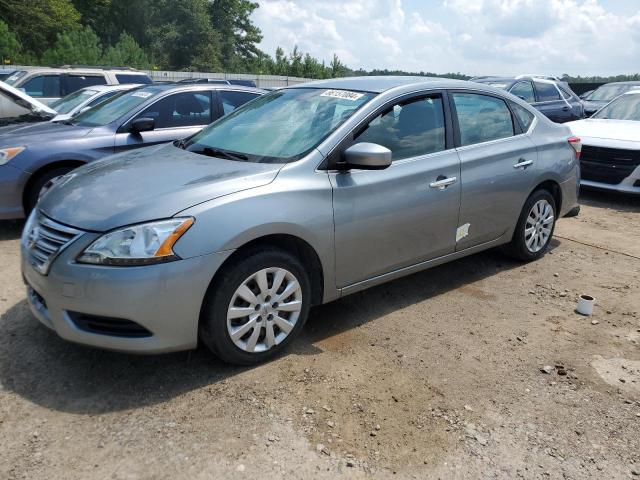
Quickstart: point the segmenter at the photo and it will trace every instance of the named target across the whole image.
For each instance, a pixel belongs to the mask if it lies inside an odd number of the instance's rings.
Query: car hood
[[[44,196],[38,207],[46,215],[59,222],[85,230],[102,232],[121,226],[171,217],[183,210],[200,203],[240,191],[265,185],[273,181],[282,165],[235,161],[195,154],[175,147],[172,143],[144,148],[105,158],[75,170],[65,177]]]
[[[23,92],[1,81],[0,82],[0,95],[4,96],[10,101],[32,112],[32,113],[41,114],[47,116],[55,116],[56,111]]]
[[[573,134],[582,138],[583,140],[588,138],[608,140],[624,142],[640,142],[640,121],[601,119],[587,119],[564,124],[569,126]]]
[[[0,127],[0,146],[13,146],[26,145],[36,142],[49,142],[82,137],[88,134],[95,127],[84,127],[59,123],[43,122],[37,123],[30,123],[11,125]]]

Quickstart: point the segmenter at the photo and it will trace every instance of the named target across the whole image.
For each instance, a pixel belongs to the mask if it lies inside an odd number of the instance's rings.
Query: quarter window
[[[514,128],[511,113],[505,102],[501,99],[485,95],[466,93],[452,93],[456,110],[460,133],[460,140],[461,146],[470,145],[514,136]]]
[[[57,98],[61,96],[60,87],[60,75],[39,75],[27,81],[22,87],[27,94],[33,97],[38,98],[56,97]]]
[[[184,92],[171,95],[160,100],[150,106],[137,116],[137,118],[153,118],[155,121],[155,128],[172,128],[203,125],[211,123],[211,111],[210,92],[206,91],[201,92]]]
[[[393,161],[406,158],[429,154],[445,150],[445,131],[442,98],[437,96],[397,104],[380,115],[370,122],[364,131],[355,138],[356,142],[368,142],[381,145],[391,150]]]
[[[510,102],[511,108],[515,115],[521,127],[523,132],[527,132],[532,124],[535,117],[534,114],[529,111],[523,107],[513,102]]]
[[[538,101],[542,102],[560,100],[560,95],[557,89],[554,84],[548,83],[535,82],[535,86],[538,96]]]
[[[510,93],[521,98],[525,101],[529,103],[535,103],[535,96],[532,84],[528,82],[520,82],[513,86]]]
[[[252,93],[236,91],[230,91],[220,90],[219,95],[223,110],[223,114],[226,115],[245,103],[257,97],[259,95]]]

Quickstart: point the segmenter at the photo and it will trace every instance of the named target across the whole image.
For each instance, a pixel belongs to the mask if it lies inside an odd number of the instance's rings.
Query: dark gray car
[[[566,126],[555,124],[521,100],[501,90],[475,83],[422,77],[367,77],[319,81],[271,92],[239,108],[186,141],[145,148],[101,160],[70,173],[45,195],[26,223],[22,239],[22,264],[32,313],[66,340],[109,349],[145,353],[195,348],[199,338],[225,361],[248,364],[266,360],[284,348],[301,331],[311,307],[429,267],[500,245],[525,262],[540,258],[549,248],[556,219],[577,209],[579,142]]]
[[[150,145],[167,142],[191,136],[213,121],[262,94],[264,90],[228,85],[195,85],[163,84],[142,87],[117,96],[65,122],[30,124],[0,128],[0,219],[21,218],[32,209],[36,202],[59,178],[75,168],[108,155]]]
[[[590,117],[595,113],[617,97],[631,90],[640,89],[640,81],[628,81],[626,82],[613,82],[605,84],[597,88],[597,89],[582,97],[586,116]]]
[[[583,102],[571,89],[568,83],[549,77],[544,77],[523,75],[515,77],[477,77],[473,81],[489,85],[510,92],[533,106],[554,122],[563,123],[581,119],[585,117]]]

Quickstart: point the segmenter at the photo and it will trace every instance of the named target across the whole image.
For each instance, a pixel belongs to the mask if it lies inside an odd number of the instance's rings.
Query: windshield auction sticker
[[[132,96],[144,98],[147,98],[151,96],[153,94],[150,92],[136,92],[132,93]]]
[[[364,94],[350,91],[342,90],[327,90],[320,95],[324,97],[329,97],[348,100],[355,101],[359,99],[364,96]]]

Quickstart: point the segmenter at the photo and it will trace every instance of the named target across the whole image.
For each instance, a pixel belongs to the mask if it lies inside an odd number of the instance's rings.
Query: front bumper
[[[198,340],[198,325],[202,303],[208,287],[215,273],[232,252],[223,252],[154,265],[134,267],[111,267],[79,264],[73,259],[99,235],[87,232],[66,248],[53,262],[47,276],[36,271],[28,260],[28,252],[25,246],[21,247],[23,277],[28,286],[28,302],[33,313],[43,324],[57,332],[59,336],[68,341],[111,350],[134,353],[161,353],[195,348]],[[150,336],[140,337],[115,336],[87,331],[74,321],[74,313],[103,318],[115,318],[134,322],[150,332]]]
[[[24,188],[29,178],[30,174],[14,167],[10,163],[0,166],[0,220],[9,219],[18,219],[24,217],[23,202],[23,194]]]
[[[630,175],[617,184],[613,184],[581,179],[580,186],[585,187],[599,189],[619,192],[621,193],[640,194],[640,166],[638,166]]]

